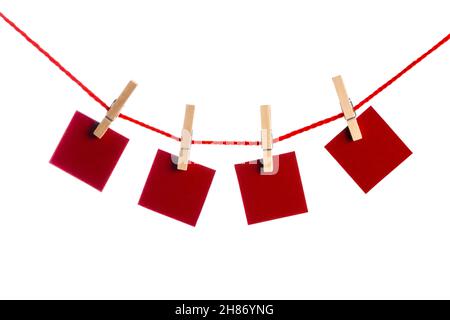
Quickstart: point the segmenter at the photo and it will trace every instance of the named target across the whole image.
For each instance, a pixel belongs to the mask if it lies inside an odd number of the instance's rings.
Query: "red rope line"
[[[47,51],[43,48],[25,32],[20,28],[12,21],[8,18],[0,11],[0,17],[8,24],[28,42],[47,58],[48,60],[58,68],[76,84],[95,101],[108,111],[109,106],[91,90],[85,85],[73,74],[69,71],[57,60]],[[120,118],[131,122],[142,127],[160,134],[180,142],[180,138],[162,130],[142,122],[124,114],[120,114]]]
[[[384,84],[378,88],[366,98],[364,99],[354,107],[356,111],[361,108],[389,87],[396,81],[438,49],[450,40],[450,34],[449,34],[440,41],[429,50],[411,63],[396,75]],[[293,137],[304,132],[311,130],[315,128],[332,122],[337,120],[344,116],[343,113],[341,113],[323,120],[317,122],[303,128],[296,130],[274,139],[274,142],[280,142]]]
[[[109,106],[69,71],[47,51],[43,48],[25,32],[0,11],[0,17],[27,41],[48,59],[53,64],[58,68],[95,101],[108,111]],[[448,35],[402,70],[396,75],[381,86],[355,106],[355,111],[361,108],[389,87],[395,82],[425,59],[434,52],[450,40],[450,33]],[[280,142],[288,139],[300,134],[335,121],[343,117],[343,113],[341,113],[288,133],[279,137],[274,139],[274,142]],[[124,114],[120,114],[120,118],[124,119],[137,125],[177,141],[180,141],[180,138],[169,133],[140,121]],[[227,145],[256,146],[260,145],[260,141],[223,141],[201,140],[194,140],[192,144],[215,145]]]

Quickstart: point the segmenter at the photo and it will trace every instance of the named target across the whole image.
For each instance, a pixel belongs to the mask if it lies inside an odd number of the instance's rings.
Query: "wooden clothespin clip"
[[[261,122],[262,134],[261,143],[263,151],[263,173],[272,173],[274,168],[273,163],[273,157],[272,153],[273,145],[272,129],[271,118],[271,106],[267,105],[263,105],[261,108]]]
[[[350,132],[353,141],[357,141],[362,139],[362,135],[357,120],[355,111],[352,103],[347,93],[343,80],[341,76],[337,76],[333,78],[333,82],[335,86],[336,91],[339,98],[341,107],[348,125]]]
[[[181,146],[177,166],[178,170],[187,171],[189,161],[192,142],[193,126],[193,122],[195,110],[195,105],[186,105],[184,123],[181,138]]]
[[[97,127],[94,132],[94,134],[97,138],[101,139],[107,131],[110,126],[115,119],[120,115],[122,109],[129,98],[135,89],[136,89],[137,85],[134,81],[130,81],[117,99],[113,103],[107,113],[105,117]]]

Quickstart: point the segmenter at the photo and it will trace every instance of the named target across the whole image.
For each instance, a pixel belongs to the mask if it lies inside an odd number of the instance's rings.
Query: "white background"
[[[191,159],[218,170],[196,229],[139,207],[137,203],[157,148],[177,154],[177,143],[118,119],[113,128],[130,138],[130,143],[102,194],[47,163],[76,109],[100,121],[105,111],[0,20],[0,298],[251,298],[255,299],[346,298],[450,298],[450,240],[448,118],[450,114],[450,43],[443,47],[371,103],[415,154],[366,196],[323,148],[345,125],[344,119],[274,146],[277,153],[296,150],[310,213],[247,227],[233,164],[261,157],[261,149],[252,147],[194,146]],[[195,139],[259,139],[259,104],[271,104],[275,137],[341,111],[330,77],[342,73],[352,100],[358,102],[449,33],[448,1],[217,1],[82,1],[17,0],[0,2],[0,10],[21,26],[109,104],[131,78],[140,85],[125,108],[125,113],[179,135],[186,103],[196,103]]]

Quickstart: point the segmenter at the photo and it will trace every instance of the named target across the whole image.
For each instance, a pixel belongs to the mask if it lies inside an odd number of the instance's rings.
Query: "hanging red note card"
[[[329,152],[352,178],[366,194],[413,153],[410,150],[371,106],[357,118],[360,127],[362,132],[362,139],[358,141],[352,141],[347,127],[332,140],[326,147]]]
[[[247,219],[248,224],[254,224],[281,218],[304,213],[308,211],[295,151],[277,156],[274,156],[274,173],[261,173],[261,161],[257,161],[234,165],[237,175]]]
[[[165,151],[158,150],[138,205],[193,226],[196,225],[216,171],[195,163],[190,163],[188,167],[187,171],[177,170],[177,157],[173,156]]]
[[[79,112],[76,112],[72,119],[57,148],[50,162],[52,164],[63,170],[98,190],[102,191],[106,184],[123,152],[129,140],[116,132],[110,129],[106,133],[100,140],[94,136],[93,132],[99,123]]]

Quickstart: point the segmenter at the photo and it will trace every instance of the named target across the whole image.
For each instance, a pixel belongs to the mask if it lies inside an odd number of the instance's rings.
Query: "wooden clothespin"
[[[97,127],[94,132],[94,134],[97,138],[101,139],[107,131],[110,126],[115,119],[120,115],[122,109],[129,98],[135,89],[136,89],[137,85],[134,81],[130,81],[117,99],[113,103],[107,113],[105,117]]]
[[[184,123],[181,138],[181,146],[177,166],[178,170],[187,171],[189,161],[192,142],[193,126],[193,122],[195,110],[195,105],[186,105]]]
[[[272,126],[271,121],[271,106],[267,105],[263,105],[261,108],[261,122],[262,134],[261,143],[263,151],[263,173],[272,173],[274,168],[273,163],[272,149],[273,147]]]
[[[337,94],[339,98],[341,107],[348,125],[350,132],[353,141],[357,141],[362,139],[362,135],[357,120],[355,111],[352,103],[347,93],[343,80],[341,76],[335,76],[333,80]]]

